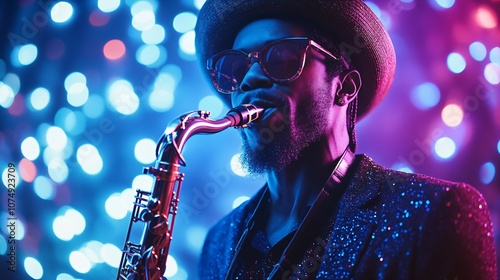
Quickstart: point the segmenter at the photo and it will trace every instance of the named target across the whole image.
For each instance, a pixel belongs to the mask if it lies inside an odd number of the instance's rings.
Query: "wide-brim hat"
[[[358,110],[358,120],[379,104],[387,93],[392,83],[396,66],[396,59],[393,44],[385,28],[378,18],[368,6],[360,0],[207,0],[200,10],[196,27],[196,51],[201,66],[205,73],[206,77],[210,79],[210,74],[206,68],[206,62],[207,58],[223,50],[231,49],[237,33],[246,25],[256,20],[266,18],[279,18],[293,20],[298,20],[317,27],[332,36],[332,40],[345,52],[346,59],[352,63],[355,69],[361,73],[362,85],[359,93]],[[221,98],[230,106],[230,96],[220,94]]]

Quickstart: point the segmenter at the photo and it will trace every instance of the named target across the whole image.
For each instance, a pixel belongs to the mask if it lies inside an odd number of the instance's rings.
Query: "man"
[[[485,201],[477,191],[465,184],[449,182],[415,174],[408,174],[383,168],[364,155],[353,156],[356,146],[354,124],[381,101],[391,85],[395,69],[395,54],[390,38],[380,22],[361,0],[208,0],[200,11],[196,31],[197,52],[205,71],[222,98],[232,107],[248,103],[265,108],[264,114],[248,128],[241,130],[245,165],[250,171],[264,175],[268,182],[255,196],[225,217],[209,231],[203,250],[200,267],[200,278],[205,279],[496,279],[496,261],[491,223]]]

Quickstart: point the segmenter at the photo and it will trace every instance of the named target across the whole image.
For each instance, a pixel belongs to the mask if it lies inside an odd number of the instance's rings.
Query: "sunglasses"
[[[268,44],[259,52],[246,53],[239,50],[229,50],[223,51],[207,59],[207,69],[211,72],[212,81],[215,87],[220,93],[231,94],[237,91],[246,74],[255,61],[257,61],[267,77],[268,77],[274,82],[291,82],[298,78],[304,69],[307,51],[311,46],[335,60],[340,59],[314,41],[305,37],[295,37],[274,41]]]

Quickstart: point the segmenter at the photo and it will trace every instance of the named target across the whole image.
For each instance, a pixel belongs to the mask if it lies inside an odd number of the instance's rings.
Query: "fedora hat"
[[[370,8],[362,0],[207,0],[200,10],[195,30],[197,35],[195,40],[197,56],[206,78],[210,79],[210,74],[206,68],[206,62],[207,58],[223,50],[231,49],[237,33],[246,25],[256,20],[266,18],[279,18],[291,20],[297,20],[319,28],[328,34],[345,53],[346,60],[352,64],[354,68],[360,72],[363,84],[359,92],[358,115],[358,120],[365,116],[368,112],[378,105],[387,93],[392,83],[395,71],[396,63],[395,51],[391,40],[384,26]],[[231,104],[230,95],[220,95],[227,104]]]

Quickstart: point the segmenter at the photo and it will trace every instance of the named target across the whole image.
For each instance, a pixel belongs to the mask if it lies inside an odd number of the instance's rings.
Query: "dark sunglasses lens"
[[[265,55],[264,60],[266,70],[270,76],[276,79],[283,80],[291,78],[299,71],[301,67],[302,59],[303,47],[293,42],[286,41],[281,43],[271,46],[264,55]]]
[[[247,58],[244,54],[238,53],[227,53],[220,57],[216,62],[214,66],[215,75],[214,80],[219,88],[225,91],[233,92],[236,91],[243,79],[246,73],[247,64]]]

